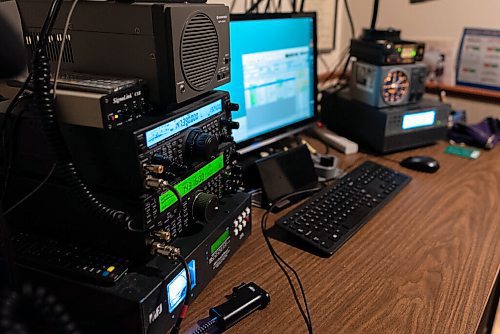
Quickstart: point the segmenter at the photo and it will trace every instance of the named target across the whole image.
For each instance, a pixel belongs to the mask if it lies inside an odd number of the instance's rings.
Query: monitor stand
[[[239,163],[242,169],[244,187],[246,192],[253,193],[261,190],[262,184],[256,166],[255,162],[260,159],[285,151],[298,146],[301,144],[301,140],[300,135],[296,134],[282,139],[269,145],[247,153],[240,156]]]
[[[300,137],[296,136],[274,144],[260,151],[244,157],[241,161],[244,182],[246,191],[253,194],[253,204],[263,208],[273,208],[272,212],[278,212],[295,203],[296,203],[304,197],[299,194],[281,201],[282,197],[304,190],[318,187],[318,176],[315,169],[315,165],[308,147],[301,142]]]

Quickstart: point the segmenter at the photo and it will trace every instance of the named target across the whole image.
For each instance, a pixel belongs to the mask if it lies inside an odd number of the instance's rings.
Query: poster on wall
[[[458,45],[458,41],[452,38],[440,37],[420,37],[413,39],[420,41],[425,42],[425,55],[423,60],[427,68],[427,82],[436,84],[455,85],[456,81],[455,74],[456,76],[456,62]]]
[[[500,91],[500,30],[465,28],[459,52],[456,73],[456,84],[492,90]]]

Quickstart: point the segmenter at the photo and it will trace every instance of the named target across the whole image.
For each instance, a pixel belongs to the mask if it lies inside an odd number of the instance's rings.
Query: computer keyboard
[[[338,183],[326,187],[289,213],[277,221],[277,225],[305,242],[321,253],[331,255],[337,250],[378,211],[384,206],[403,188],[411,181],[410,177],[371,161],[367,161],[344,176]]]

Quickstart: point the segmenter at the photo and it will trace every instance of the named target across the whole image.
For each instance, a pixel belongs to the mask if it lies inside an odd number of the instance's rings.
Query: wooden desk
[[[472,161],[444,154],[445,142],[434,146],[391,155],[395,159],[420,154],[433,156],[441,163],[441,169],[435,174],[425,174],[403,169],[399,165],[377,158],[369,158],[412,176],[413,180],[400,194],[374,217],[333,256],[326,259],[317,257],[273,240],[276,250],[299,272],[306,290],[315,333],[475,333],[500,261],[500,147],[490,152],[483,152],[478,160]],[[228,332],[233,333],[307,333],[284,276],[272,259],[260,231],[261,210],[254,209],[253,233],[246,244],[236,253],[190,308],[184,329],[191,327],[197,319],[207,317],[209,307],[220,304],[233,287],[243,282],[253,281],[271,293],[271,303],[265,310],[256,312]],[[338,153],[344,167],[356,161],[360,163],[366,156],[362,154],[346,157]]]

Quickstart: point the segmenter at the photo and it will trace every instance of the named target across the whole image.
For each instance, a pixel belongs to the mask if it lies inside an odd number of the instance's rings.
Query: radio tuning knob
[[[202,161],[206,161],[212,158],[218,151],[219,141],[216,136],[206,133],[199,129],[197,128],[191,130],[188,134],[186,138],[185,152],[188,160],[192,162]]]
[[[192,214],[193,218],[199,221],[204,222],[208,222],[214,218],[218,210],[218,204],[219,204],[217,196],[209,193],[199,192],[195,197],[192,206]]]
[[[235,103],[233,103],[229,102],[227,105],[227,110],[230,111],[238,111],[239,109],[239,104]]]
[[[221,124],[230,128],[231,129],[236,130],[234,129],[239,129],[239,122],[235,122],[231,120],[223,119],[222,121],[221,119]]]

